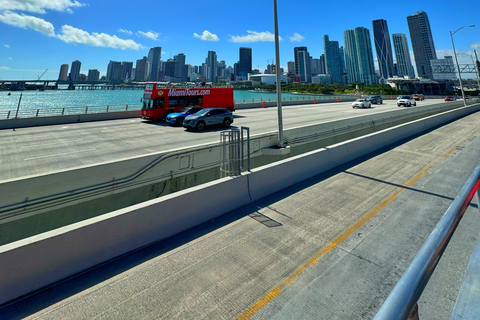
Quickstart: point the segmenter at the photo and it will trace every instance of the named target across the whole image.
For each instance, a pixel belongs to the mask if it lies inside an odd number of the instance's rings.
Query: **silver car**
[[[371,108],[371,102],[367,99],[356,99],[352,104],[352,108],[359,108],[357,107],[364,108]]]
[[[208,126],[218,125],[222,125],[225,127],[229,127],[233,122],[233,117],[232,112],[227,109],[223,108],[207,108],[200,111],[192,115],[187,116],[183,122],[183,126],[188,130],[194,129],[198,131],[202,131]]]

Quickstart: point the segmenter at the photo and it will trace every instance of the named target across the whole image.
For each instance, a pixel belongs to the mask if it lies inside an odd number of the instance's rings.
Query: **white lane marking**
[[[24,159],[24,161],[34,160],[44,158],[57,156],[62,155],[67,155],[75,153],[79,153],[83,152],[96,150],[96,148],[92,148],[90,149],[80,150],[72,152],[62,153],[54,154],[50,155],[42,156],[31,158]]]

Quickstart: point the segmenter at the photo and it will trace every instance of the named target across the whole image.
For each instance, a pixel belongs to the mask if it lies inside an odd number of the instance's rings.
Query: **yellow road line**
[[[395,192],[387,199],[338,237],[319,252],[310,260],[298,269],[277,286],[270,291],[263,297],[251,306],[235,319],[238,320],[245,320],[250,318],[254,315],[282,292],[283,288],[292,284],[302,272],[311,266],[315,265],[318,261],[318,259],[335,248],[361,226],[373,217],[397,197],[399,193],[414,183],[434,166],[438,163],[434,162],[402,187]],[[443,155],[444,158],[454,151],[456,148],[466,142],[467,139],[460,144],[456,146]],[[470,136],[470,137],[474,135],[479,131],[475,131]]]

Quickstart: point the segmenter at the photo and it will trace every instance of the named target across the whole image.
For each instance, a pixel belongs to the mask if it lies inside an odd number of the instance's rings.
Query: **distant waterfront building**
[[[358,55],[360,78],[361,82],[368,85],[378,83],[377,74],[376,76],[370,34],[368,29],[364,27],[358,27],[354,29],[356,41],[356,44]]]
[[[147,74],[147,80],[152,81],[158,81],[162,79],[160,79],[161,63],[161,54],[162,48],[160,47],[154,47],[149,50],[148,58],[147,59],[149,68]]]
[[[288,74],[295,74],[295,62],[293,61],[288,61],[287,64],[287,70]]]
[[[175,77],[175,64],[176,66],[175,60],[171,59],[169,59],[165,62],[164,63],[164,80],[167,81],[173,81]]]
[[[79,76],[81,67],[81,62],[78,60],[76,60],[72,62],[72,64],[70,74],[71,74],[71,78],[73,81],[77,81],[79,80]]]
[[[360,74],[359,70],[357,49],[354,30],[345,30],[344,33],[344,49],[345,63],[347,78],[348,83],[356,83],[360,82]]]
[[[307,83],[311,82],[311,73],[310,56],[308,52],[307,47],[296,47],[294,48],[295,70],[295,74],[300,77],[300,82],[303,83]]]
[[[319,74],[326,74],[325,56],[323,53],[320,57],[320,65]]]
[[[245,79],[247,79],[249,73],[252,73],[252,48],[244,47],[240,47],[239,50],[239,60],[237,64],[237,67],[235,76],[239,76]]]
[[[389,32],[387,22],[385,19],[372,20],[374,39],[375,47],[381,75],[384,79],[392,78],[395,74],[393,62],[393,55]]]
[[[206,71],[205,76],[207,81],[210,82],[216,82],[217,56],[215,51],[208,51],[208,55],[205,62],[206,66]]]
[[[407,16],[407,20],[413,49],[418,77],[433,79],[433,75],[430,63],[430,60],[437,59],[433,38],[428,17],[424,11],[420,11],[415,14]]]
[[[328,35],[324,35],[323,39],[324,45],[324,49],[326,69],[326,73],[330,75],[332,83],[342,83],[342,75],[340,54],[338,41],[330,41]]]
[[[147,58],[145,55],[143,58],[136,61],[135,74],[134,80],[143,82],[146,81],[146,74]]]
[[[133,66],[133,62],[124,62],[126,61],[122,62],[123,71],[122,74],[122,79],[124,82],[129,81],[131,80],[132,76]]]
[[[82,73],[80,73],[78,77],[78,81],[87,81],[87,75],[86,75]]]
[[[339,49],[340,57],[341,68],[342,76],[342,83],[348,83],[347,80],[346,70],[345,63],[344,47],[342,45]]]
[[[186,81],[187,79],[186,61],[186,57],[185,54],[181,53],[179,54],[174,56],[175,65],[174,70],[174,75],[175,81]]]
[[[58,80],[61,81],[67,81],[68,79],[68,71],[69,65],[67,64],[62,64],[61,66]]]
[[[312,58],[311,61],[311,72],[312,76],[317,75],[321,73],[320,70],[320,59]]]
[[[444,56],[444,59],[434,59],[430,60],[430,62],[433,74],[433,80],[450,80],[454,81],[458,79],[457,74],[456,68],[452,56]]]
[[[115,70],[119,65],[121,68],[121,62],[115,61],[110,60],[110,61],[107,68],[107,73],[106,77],[107,81],[114,81],[114,78],[119,78],[118,77],[118,75],[115,77]],[[120,76],[120,80],[123,74],[123,68],[122,66],[122,71]]]
[[[331,84],[331,76],[326,74],[319,74],[317,75],[312,77],[312,83],[325,84]]]
[[[114,64],[112,79],[113,82],[123,82],[123,74],[124,68],[122,64],[116,64],[115,66]]]
[[[100,76],[100,72],[96,69],[89,69],[87,79],[89,81],[99,81]]]
[[[411,79],[414,79],[415,77],[414,69],[411,62],[410,53],[409,49],[406,35],[402,33],[392,34],[393,43],[395,50],[396,61],[397,69],[397,73],[399,77],[404,77],[406,76]]]

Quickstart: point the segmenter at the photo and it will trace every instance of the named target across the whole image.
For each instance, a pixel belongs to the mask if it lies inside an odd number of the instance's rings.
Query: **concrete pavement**
[[[159,318],[204,319],[258,318],[263,319],[371,319],[480,159],[480,145],[479,134],[480,114],[476,113],[411,140],[304,182],[212,222],[99,268],[16,304],[0,310],[0,319],[28,318],[55,319],[61,318],[82,319],[155,319]],[[441,261],[439,268],[445,273],[435,274],[419,305],[421,315],[428,319],[442,319],[449,315],[480,226],[477,209],[471,206],[452,241],[450,258]]]

